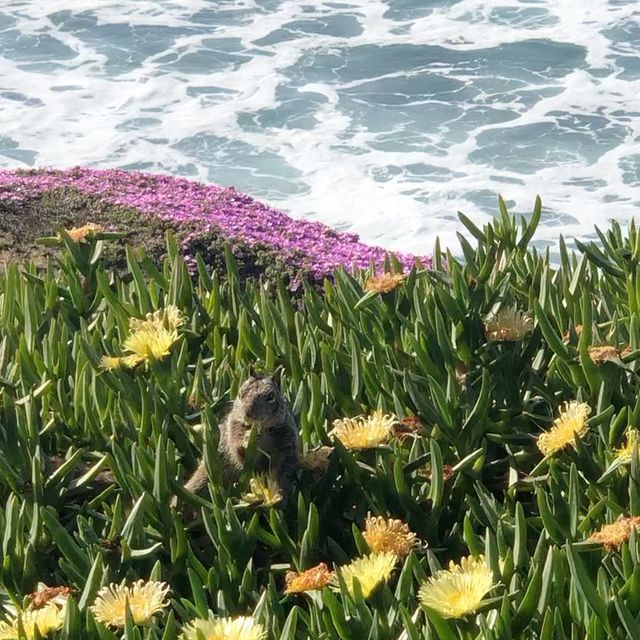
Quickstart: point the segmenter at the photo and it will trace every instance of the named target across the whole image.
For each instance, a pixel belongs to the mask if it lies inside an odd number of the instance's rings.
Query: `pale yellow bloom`
[[[211,616],[207,619],[198,619],[193,621],[185,626],[181,635],[182,640],[198,640],[198,631],[205,640],[263,640],[266,636],[266,631],[263,626],[250,617],[222,618],[216,618]]]
[[[149,623],[153,616],[170,604],[165,598],[169,589],[169,585],[163,582],[138,580],[130,586],[111,584],[100,590],[91,608],[94,618],[108,626],[125,627],[126,603],[128,602],[134,624],[144,625]]]
[[[625,445],[621,448],[616,450],[616,459],[626,463],[631,462],[636,443],[640,444],[638,440],[638,431],[634,429],[630,429],[627,434],[627,441]]]
[[[61,628],[64,622],[65,612],[64,608],[59,607],[52,602],[41,608],[37,609],[30,609],[20,612],[8,622],[0,622],[0,640],[11,640],[19,638],[18,629],[18,618],[20,619],[27,639],[30,640],[35,637],[35,629],[37,628],[41,636],[45,636],[52,632]]]
[[[84,242],[88,238],[92,237],[104,231],[104,229],[101,225],[91,222],[90,222],[80,227],[75,227],[66,230],[67,234],[71,237],[71,239],[78,243]]]
[[[250,486],[250,491],[242,495],[242,499],[245,503],[269,507],[275,506],[282,501],[282,492],[276,480],[273,476],[266,474],[259,474],[249,480]]]
[[[487,566],[482,556],[475,558],[470,556],[461,558],[460,564],[456,564],[451,560],[448,570],[439,571],[427,580],[421,587],[418,594],[422,605],[436,611],[444,618],[459,618],[476,610],[481,604],[483,597],[495,586],[491,569]]]
[[[185,323],[185,318],[181,311],[174,305],[169,305],[151,313],[147,313],[144,319],[131,318],[129,322],[131,332],[135,332],[140,330],[151,329],[159,330],[164,329],[171,331],[176,330]]]
[[[586,433],[587,427],[587,419],[592,409],[585,403],[580,403],[575,400],[563,406],[551,429],[539,436],[537,442],[539,450],[546,456],[561,450],[574,443],[576,436],[581,437]]]
[[[286,583],[286,593],[300,593],[308,591],[322,589],[334,580],[334,572],[329,570],[325,563],[321,563],[301,573],[296,573],[291,571],[287,572],[285,579]]]
[[[133,357],[137,358],[137,362],[146,362],[150,363],[158,361],[169,355],[171,346],[178,340],[178,333],[174,330],[168,330],[164,328],[156,329],[152,329],[145,328],[136,331],[130,334],[123,344],[124,350],[131,353],[131,362],[136,361]]]
[[[381,553],[373,553],[367,556],[353,560],[350,564],[339,567],[338,571],[343,579],[349,593],[353,596],[355,593],[355,579],[359,584],[363,598],[366,598],[373,592],[378,585],[388,580],[398,559],[396,555],[390,552],[383,552]],[[339,589],[337,578],[333,580],[334,588]]]
[[[104,369],[111,371],[117,370],[121,369],[123,365],[122,358],[119,357],[103,356],[100,361],[100,366]]]
[[[376,410],[370,417],[361,416],[353,418],[345,418],[334,421],[334,427],[331,434],[343,444],[346,448],[355,450],[373,448],[388,441],[394,431],[394,426],[398,421],[396,416],[389,414],[385,415],[382,410]]]
[[[372,552],[391,552],[400,558],[406,557],[412,549],[419,545],[419,541],[415,534],[409,528],[407,524],[397,519],[385,518],[380,516],[376,517],[369,516],[366,521],[363,536],[369,547]]]
[[[640,516],[628,517],[620,516],[615,522],[604,526],[597,532],[593,533],[588,539],[588,541],[599,543],[609,550],[619,549],[623,542],[628,541],[632,530],[640,526]]]
[[[484,322],[487,339],[491,342],[516,341],[521,340],[533,331],[533,319],[521,311],[514,308],[502,308],[496,313],[486,318]]]

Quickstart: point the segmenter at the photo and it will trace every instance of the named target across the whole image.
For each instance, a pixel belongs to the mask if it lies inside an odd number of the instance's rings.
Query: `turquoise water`
[[[454,245],[458,209],[482,222],[495,210],[498,191],[517,212],[527,212],[538,192],[546,205],[540,240],[554,240],[559,233],[585,236],[593,225],[634,216],[640,201],[640,110],[635,102],[640,88],[640,6],[627,0],[501,0],[455,0],[245,1],[84,0],[81,11],[66,9],[56,0],[5,0],[0,9],[0,166],[76,165],[154,170],[235,186],[297,216],[310,217],[361,235],[368,242],[419,253],[430,252],[435,235]]]

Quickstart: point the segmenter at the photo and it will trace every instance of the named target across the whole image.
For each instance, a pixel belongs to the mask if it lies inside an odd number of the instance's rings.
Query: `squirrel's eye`
[[[276,395],[275,392],[271,391],[267,394],[266,398],[267,402],[271,404],[275,403],[276,399]]]

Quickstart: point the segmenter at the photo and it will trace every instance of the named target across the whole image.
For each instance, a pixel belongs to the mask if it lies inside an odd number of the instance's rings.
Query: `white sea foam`
[[[446,245],[456,245],[457,209],[482,223],[495,211],[495,196],[499,191],[518,213],[529,211],[538,193],[546,206],[540,239],[553,240],[560,233],[584,236],[610,218],[626,219],[635,214],[640,200],[640,110],[635,107],[640,71],[635,55],[640,42],[640,9],[635,1],[607,0],[474,0],[401,3],[377,0],[240,0],[86,0],[63,9],[57,0],[5,0],[0,9],[0,166],[113,166],[162,171],[235,186],[298,216],[313,217],[393,249],[429,253],[437,234]]]

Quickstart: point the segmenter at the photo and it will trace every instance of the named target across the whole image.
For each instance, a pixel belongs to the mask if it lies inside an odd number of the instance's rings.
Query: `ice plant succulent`
[[[530,316],[515,308],[502,308],[496,313],[491,315],[485,319],[484,323],[486,335],[489,342],[509,342],[522,340],[533,331],[533,321]]]
[[[250,491],[243,494],[242,499],[245,503],[267,507],[277,506],[282,500],[282,492],[275,478],[268,474],[258,474],[249,480]]]
[[[197,619],[186,625],[183,629],[181,637],[182,640],[200,640],[201,638],[205,640],[263,640],[266,636],[266,631],[263,626],[251,617],[218,618],[211,615],[206,619]]]
[[[380,553],[375,553],[353,560],[350,564],[339,567],[338,570],[343,580],[350,595],[355,595],[355,580],[359,583],[363,598],[366,598],[373,592],[378,585],[388,580],[398,559],[394,553],[388,552],[382,552]],[[337,577],[333,579],[333,585],[335,589],[339,589]]]
[[[470,556],[461,558],[459,565],[451,561],[448,570],[440,570],[433,575],[421,586],[418,595],[422,605],[436,611],[444,618],[459,618],[478,609],[484,597],[495,585],[492,572],[485,562],[482,556],[476,558]]]
[[[551,429],[543,433],[538,437],[537,446],[542,453],[547,456],[562,450],[575,442],[575,437],[581,437],[586,433],[587,427],[587,419],[591,411],[591,409],[588,404],[575,401],[571,401],[563,406]]]
[[[363,536],[370,550],[375,553],[382,552],[390,552],[394,554],[399,558],[403,558],[407,556],[411,550],[415,548],[419,545],[419,541],[415,533],[410,530],[407,524],[398,519],[385,518],[381,516],[376,517],[368,516],[365,523],[365,528],[363,532]]]
[[[90,608],[95,619],[108,626],[119,627],[125,627],[127,602],[134,623],[140,625],[146,625],[150,623],[154,615],[158,613],[170,603],[165,598],[169,590],[169,585],[163,582],[138,580],[130,586],[113,584],[104,587],[99,591],[93,604]]]
[[[389,414],[384,414],[382,410],[377,410],[369,417],[361,416],[350,418],[345,418],[334,421],[332,433],[333,437],[341,442],[348,449],[356,450],[374,448],[388,441],[392,434],[397,420],[396,416]]]
[[[285,577],[286,587],[285,591],[289,594],[296,593],[302,593],[308,591],[319,590],[331,583],[334,578],[334,572],[328,569],[326,563],[321,563],[305,571],[299,573],[288,571]]]
[[[27,640],[29,640],[36,637],[36,627],[41,638],[61,628],[63,624],[65,615],[65,611],[64,607],[59,607],[55,603],[51,602],[40,608],[21,611],[8,622],[0,622],[0,640],[17,640],[21,637],[19,634],[19,620]]]

